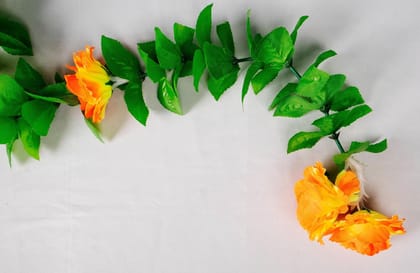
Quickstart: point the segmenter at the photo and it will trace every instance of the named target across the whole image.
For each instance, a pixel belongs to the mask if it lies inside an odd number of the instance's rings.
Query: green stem
[[[339,139],[339,135],[338,133],[334,133],[330,138],[334,140],[336,145],[337,146],[339,151],[341,152],[339,153],[345,153],[345,151]]]
[[[243,62],[252,61],[253,61],[253,58],[251,57],[247,57],[243,58],[238,58],[240,59],[234,58],[234,59],[233,63],[236,64]]]
[[[292,64],[289,64],[288,69],[289,67],[289,69],[295,76],[299,81],[302,77],[300,73],[296,70]]]

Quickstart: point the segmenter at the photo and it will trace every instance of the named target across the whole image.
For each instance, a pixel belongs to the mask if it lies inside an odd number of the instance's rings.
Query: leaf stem
[[[296,70],[294,66],[290,63],[288,66],[289,70],[293,73],[295,77],[299,80],[302,78],[301,74]]]
[[[237,59],[239,58],[234,58],[233,63],[236,64],[243,62],[252,61],[253,61],[253,58],[251,57],[244,57],[246,58],[241,58]]]
[[[334,140],[336,145],[337,146],[339,151],[341,152],[339,153],[345,153],[345,151],[339,139],[339,133],[334,133],[329,137]]]

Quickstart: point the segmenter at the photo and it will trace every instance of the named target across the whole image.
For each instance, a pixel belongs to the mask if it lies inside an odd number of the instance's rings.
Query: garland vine
[[[157,85],[157,98],[165,109],[179,115],[184,114],[178,94],[178,79],[191,76],[194,89],[199,92],[200,82],[205,81],[212,96],[217,100],[236,83],[243,62],[247,64],[242,89],[241,98],[242,104],[250,88],[257,94],[278,77],[280,71],[287,70],[295,76],[296,81],[285,83],[268,108],[275,116],[298,118],[314,111],[320,111],[320,117],[311,123],[317,130],[298,132],[288,140],[287,154],[302,149],[311,148],[321,139],[327,137],[334,141],[339,152],[332,157],[340,172],[332,183],[321,163],[306,168],[303,179],[296,183],[295,190],[298,205],[297,214],[300,224],[308,231],[310,239],[322,242],[323,237],[331,234],[330,240],[363,254],[372,255],[390,246],[389,239],[390,235],[405,233],[401,220],[396,216],[389,218],[366,207],[364,203],[363,180],[359,163],[353,158],[354,154],[363,152],[382,153],[387,147],[387,139],[374,143],[367,141],[353,141],[347,146],[340,142],[340,130],[370,113],[372,109],[366,104],[358,88],[346,84],[346,76],[342,74],[331,74],[319,68],[322,63],[337,54],[332,50],[323,51],[302,73],[294,67],[293,62],[298,31],[309,16],[301,16],[290,33],[283,25],[275,28],[266,34],[252,33],[250,11],[246,18],[246,32],[248,56],[237,56],[231,27],[228,21],[216,25],[217,42],[213,39],[212,4],[205,7],[199,14],[194,28],[178,23],[173,24],[173,41],[159,28],[155,26],[155,40],[137,43],[139,58],[119,41],[105,36],[101,36],[101,49],[104,63],[99,62],[94,56],[94,48],[89,46],[73,55],[74,66],[67,66],[71,72],[63,76],[56,73],[54,83],[48,83],[22,56],[18,60],[14,76],[0,74],[0,144],[5,144],[10,166],[14,143],[19,139],[28,155],[39,161],[40,138],[47,135],[58,108],[62,103],[72,106],[79,105],[87,125],[97,138],[102,140],[98,125],[104,118],[108,101],[116,89],[122,90],[128,111],[137,121],[146,126],[149,111],[142,94],[142,84],[147,78]],[[32,48],[28,29],[20,22],[3,15],[0,18],[0,46],[8,53],[14,55],[32,55]],[[361,232],[370,232],[368,238],[363,237]]]

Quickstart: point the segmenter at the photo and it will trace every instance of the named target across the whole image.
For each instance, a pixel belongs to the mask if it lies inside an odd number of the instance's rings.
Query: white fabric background
[[[322,66],[327,72],[347,74],[349,84],[358,86],[375,112],[342,132],[342,142],[389,137],[389,150],[381,155],[364,154],[357,157],[367,165],[366,174],[373,208],[388,215],[397,214],[406,218],[407,235],[393,237],[391,249],[373,257],[363,256],[327,241],[325,246],[309,241],[306,232],[299,226],[295,217],[294,182],[301,177],[304,168],[319,159],[329,166],[336,149],[332,141],[325,139],[312,150],[286,155],[287,139],[298,130],[309,130],[311,121],[316,115],[300,120],[273,118],[267,108],[276,92],[292,75],[285,73],[258,96],[249,93],[243,111],[240,101],[241,79],[216,103],[203,85],[199,94],[194,93],[190,78],[180,81],[181,98],[186,115],[178,116],[163,110],[155,97],[155,86],[146,80],[144,87],[145,98],[152,111],[146,129],[127,114],[120,91],[114,93],[101,128],[107,144],[100,144],[87,129],[77,107],[60,107],[48,136],[42,139],[41,162],[29,159],[18,144],[13,159],[13,168],[9,169],[4,147],[0,159],[0,272],[13,273],[163,272],[167,273],[302,272],[417,272],[420,265],[418,251],[420,233],[419,138],[419,89],[418,82],[420,55],[419,18],[420,5],[418,1],[338,1],[334,0],[308,1],[298,0],[214,1],[213,14],[216,24],[228,19],[232,24],[239,57],[247,56],[244,24],[247,9],[251,9],[253,27],[264,34],[280,24],[292,28],[299,17],[306,14],[311,16],[298,35],[296,65],[301,72],[322,50],[333,49],[340,54]],[[172,23],[178,22],[193,26],[199,12],[208,2],[187,0],[170,1],[30,0],[1,0],[1,7],[23,18],[30,27],[36,57],[26,58],[51,80],[55,71],[65,72],[65,64],[71,64],[71,54],[89,44],[97,47],[96,56],[100,56],[100,34],[120,39],[134,51],[137,42],[153,39],[153,26],[159,26],[167,35],[172,35]],[[1,53],[1,58],[13,64],[16,60]]]

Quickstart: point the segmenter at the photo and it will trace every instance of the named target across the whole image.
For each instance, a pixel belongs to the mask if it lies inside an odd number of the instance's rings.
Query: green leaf
[[[342,153],[334,155],[333,160],[334,162],[340,170],[343,169],[344,169],[345,161],[352,155],[348,153]]]
[[[251,81],[253,89],[255,94],[257,94],[264,88],[272,81],[276,78],[279,72],[279,69],[275,67],[272,67],[268,65],[269,66],[264,67],[261,71],[254,76]]]
[[[208,88],[210,92],[215,99],[217,101],[225,91],[233,85],[236,81],[238,77],[239,67],[236,67],[229,73],[218,79],[216,79],[210,75],[209,74],[208,83]]]
[[[235,49],[232,31],[230,26],[229,22],[224,22],[224,23],[217,25],[216,30],[218,36],[223,47],[224,48],[228,50],[233,56],[235,52]]]
[[[357,106],[350,110],[345,110],[348,111],[349,111],[347,116],[343,122],[342,127],[344,127],[348,126],[360,118],[366,115],[372,111],[372,109],[367,105],[359,105],[361,106]]]
[[[6,151],[8,159],[9,165],[10,168],[12,165],[12,155],[14,144],[17,139],[17,134],[16,136],[13,140],[6,144]]]
[[[13,20],[3,15],[0,15],[0,46],[8,53],[14,55],[27,55],[31,56],[33,55],[31,42],[29,33],[26,27],[21,23]]]
[[[283,100],[279,101],[277,105],[277,107],[274,113],[274,116],[283,116],[297,118],[295,117],[300,117],[314,110],[318,110],[319,108],[318,104],[313,104],[309,102],[306,98],[293,94],[293,95],[289,96]]]
[[[101,45],[103,56],[107,65],[107,66],[113,75],[129,80],[138,80],[143,73],[140,68],[140,64],[136,56],[127,49],[118,41],[114,39],[102,35],[101,40]]]
[[[326,51],[321,53],[317,58],[313,64],[314,67],[317,67],[323,62],[329,58],[330,58],[338,54],[334,51],[332,50],[328,50]]]
[[[14,79],[7,75],[0,75],[0,116],[15,116],[19,114],[21,105],[27,98],[23,89]]]
[[[24,89],[32,91],[38,91],[43,88],[46,84],[40,73],[37,71],[28,63],[22,58],[19,58],[16,69],[15,75],[15,79]]]
[[[185,64],[184,62],[180,71],[180,77],[184,77],[194,75],[192,74],[193,72],[193,61],[186,61]]]
[[[47,86],[41,90],[36,93],[26,92],[25,93],[29,96],[33,98],[49,102],[64,104],[67,104],[71,106],[74,106],[79,104],[79,102],[78,98],[67,90],[65,83],[55,83],[57,84],[52,84]]]
[[[205,71],[206,65],[204,56],[201,50],[196,50],[194,54],[192,69],[193,74],[194,86],[196,91],[198,92],[199,88],[199,84],[201,77]]]
[[[141,56],[141,51],[147,53],[148,57],[152,59],[153,61],[158,62],[156,51],[156,42],[154,41],[148,41],[150,42],[139,43],[137,44],[138,50]]]
[[[301,16],[299,19],[290,35],[292,40],[293,44],[295,44],[297,36],[297,33],[300,28],[305,21],[310,17],[308,16]]]
[[[313,146],[324,136],[326,136],[321,132],[299,132],[293,136],[289,139],[287,153],[290,153],[301,149],[314,147]]]
[[[194,29],[184,25],[178,23],[174,23],[173,30],[174,28],[174,38],[176,43],[181,49],[185,46],[191,44],[193,41],[195,31]]]
[[[207,68],[211,76],[218,79],[233,71],[238,65],[233,64],[233,57],[230,52],[223,48],[221,48],[212,44],[206,43],[204,45],[203,51],[206,63]]]
[[[266,64],[272,63],[277,65],[279,70],[284,67],[286,63],[288,63],[293,54],[294,50],[293,42],[287,30],[283,27],[280,27],[273,30],[258,43],[256,50],[256,58],[260,61]]]
[[[286,86],[281,89],[274,99],[269,108],[270,111],[277,107],[277,106],[289,97],[296,91],[297,83],[288,83]]]
[[[251,10],[249,10],[247,11],[246,26],[247,42],[249,51],[249,53],[253,58],[254,56],[254,45],[253,34],[252,34],[250,18]]]
[[[40,137],[41,136],[37,135],[31,127],[24,119],[20,118],[18,121],[19,137],[21,141],[26,152],[32,157],[37,160],[39,160]]]
[[[84,118],[85,122],[87,126],[93,134],[99,141],[103,143],[104,142],[102,138],[100,128],[99,129],[98,124],[93,123],[92,120],[85,117]]]
[[[144,62],[145,63],[147,76],[155,83],[159,82],[162,78],[166,77],[166,73],[164,69],[157,63],[152,59],[146,51],[143,51],[139,46],[139,51],[140,55]]]
[[[248,69],[245,76],[243,85],[242,90],[242,104],[247,93],[252,79],[257,72],[262,68],[263,64],[259,62],[253,62],[248,68]]]
[[[160,29],[156,27],[155,29],[156,43],[156,52],[159,63],[162,68],[167,69],[173,69],[177,67],[181,64],[181,60],[182,56],[179,47],[168,38],[164,35]]]
[[[346,76],[342,74],[333,74],[335,75],[330,75],[330,76],[327,82],[324,87],[326,93],[327,101],[330,101],[333,96],[338,92],[342,90],[343,87],[345,82]]]
[[[360,118],[372,111],[370,107],[366,105],[362,105],[349,110],[343,111],[330,115],[315,120],[312,124],[327,134],[331,134],[339,130],[340,128],[348,126]]]
[[[142,91],[142,87],[141,83],[134,82],[130,82],[124,89],[124,99],[128,110],[135,119],[145,126],[149,113],[149,111],[144,101]]]
[[[386,150],[387,148],[387,139],[385,139],[377,143],[369,145],[369,146],[366,150],[367,152],[374,153],[380,153]]]
[[[7,117],[0,117],[0,144],[5,144],[9,143],[15,139],[18,133],[18,128],[15,119]]]
[[[332,98],[331,106],[330,109],[334,111],[342,111],[351,107],[364,103],[364,101],[357,87],[349,87],[344,90],[336,93],[335,94]]]
[[[311,66],[307,70],[302,77],[299,82],[296,90],[296,94],[308,98],[315,104],[319,107],[325,103],[326,97],[326,92],[324,88],[329,78],[329,74],[321,70],[320,70],[313,66]]]
[[[159,82],[158,89],[158,99],[162,106],[168,110],[172,112],[177,114],[182,115],[182,110],[178,96],[177,92],[168,80],[168,79],[164,78]]]
[[[35,133],[41,136],[46,136],[48,133],[51,124],[55,116],[56,111],[58,108],[57,104],[41,100],[33,100],[25,102],[22,106],[22,117],[32,128]]]
[[[212,15],[212,8],[213,4],[209,4],[211,5],[206,6],[200,13],[197,19],[196,26],[196,38],[200,47],[203,47],[205,42],[211,42],[211,37]]]

